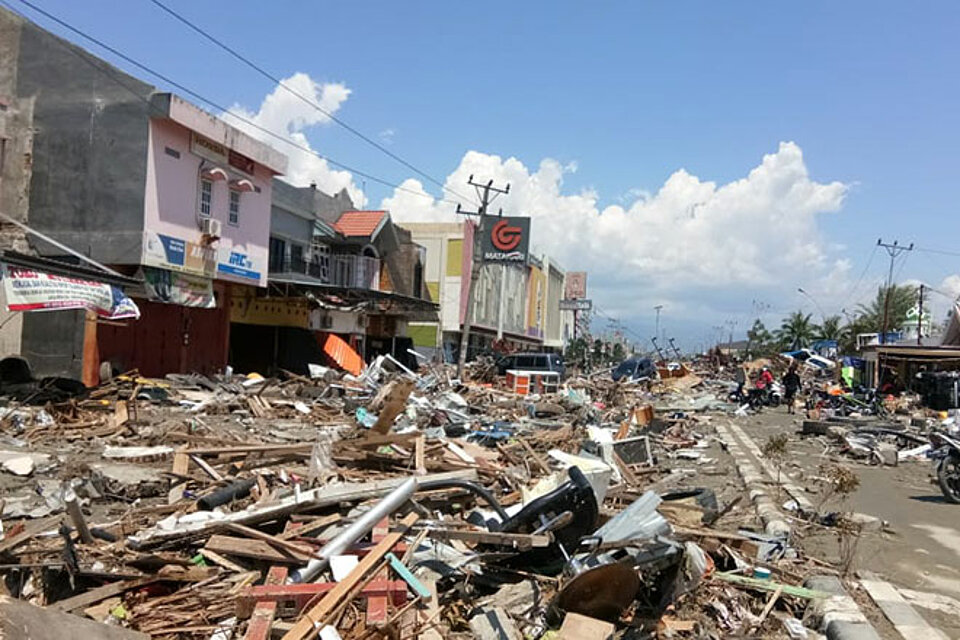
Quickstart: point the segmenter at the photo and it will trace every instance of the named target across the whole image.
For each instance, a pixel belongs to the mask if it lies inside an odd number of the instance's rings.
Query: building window
[[[235,190],[230,190],[229,195],[230,195],[229,202],[229,213],[228,222],[232,225],[239,225],[240,199],[240,192]]]
[[[213,182],[206,179],[201,179],[200,186],[200,207],[199,212],[201,217],[210,217],[212,209],[212,198]]]
[[[311,260],[310,275],[319,279],[326,283],[331,282],[331,273],[330,269],[331,261],[331,251],[329,245],[324,244],[313,240],[311,251]]]
[[[303,258],[303,246],[298,244],[290,244],[290,260],[291,270],[301,273],[305,272],[305,264]]]
[[[270,237],[269,254],[269,272],[284,272],[284,266],[286,247],[285,241],[279,238],[274,237]]]

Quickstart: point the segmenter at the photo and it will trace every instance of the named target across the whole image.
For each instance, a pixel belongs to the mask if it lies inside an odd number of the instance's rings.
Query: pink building
[[[286,156],[174,95],[157,93],[151,100],[166,117],[152,116],[149,125],[148,158],[144,204],[144,235],[142,264],[217,280],[266,287],[271,201],[271,178],[285,171]]]
[[[173,94],[153,94],[149,130],[143,209],[141,264],[147,298],[141,302],[142,320],[125,326],[99,325],[97,336],[99,361],[109,361],[115,370],[139,369],[147,375],[194,371],[210,372],[220,370],[228,363],[231,286],[265,287],[267,282],[272,178],[286,169],[286,156]]]

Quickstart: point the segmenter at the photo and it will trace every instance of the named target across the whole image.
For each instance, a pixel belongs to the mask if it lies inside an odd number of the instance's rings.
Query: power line
[[[874,245],[871,253],[865,266],[855,284],[850,290],[844,298],[844,300],[850,300],[858,290],[866,274],[870,267],[878,249],[878,245]]]
[[[228,53],[235,58],[316,110],[351,133],[401,164],[442,189],[464,200],[470,200],[415,166],[322,107],[313,100],[286,85],[282,80],[191,21],[158,0],[149,0],[155,5],[186,26]]]
[[[960,257],[960,252],[932,249],[924,247],[914,247],[914,250],[923,252],[927,253],[931,253],[950,256]]]
[[[63,20],[26,0],[17,0],[23,4],[72,32],[93,43],[147,73],[154,76],[200,101],[292,147],[315,156],[337,167],[388,187],[422,197],[434,199],[431,195],[404,187],[346,165],[270,130],[243,116],[231,111],[223,106],[125,54],[117,49],[73,26]],[[136,90],[96,63],[63,44],[66,49],[95,68],[112,80],[129,91],[137,98],[152,107],[151,103]],[[25,19],[27,18],[3,0],[0,3],[14,13]],[[444,198],[436,199],[451,204],[457,204]]]

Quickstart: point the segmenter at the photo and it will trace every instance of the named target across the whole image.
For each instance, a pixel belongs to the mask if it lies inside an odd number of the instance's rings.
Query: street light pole
[[[660,339],[660,316],[663,305],[661,304],[654,307],[656,314],[656,327],[655,334],[658,340]]]

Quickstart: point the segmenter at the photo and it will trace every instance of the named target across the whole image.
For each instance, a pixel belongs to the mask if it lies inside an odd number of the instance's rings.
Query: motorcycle
[[[752,388],[748,391],[747,398],[747,402],[754,411],[759,411],[763,406],[773,407],[777,407],[781,404],[783,397],[783,388],[779,383],[773,382],[763,389]]]
[[[949,436],[941,432],[934,432],[929,435],[933,449],[931,456],[936,460],[937,480],[945,499],[949,502],[955,504],[960,504],[960,440],[955,436]]]

